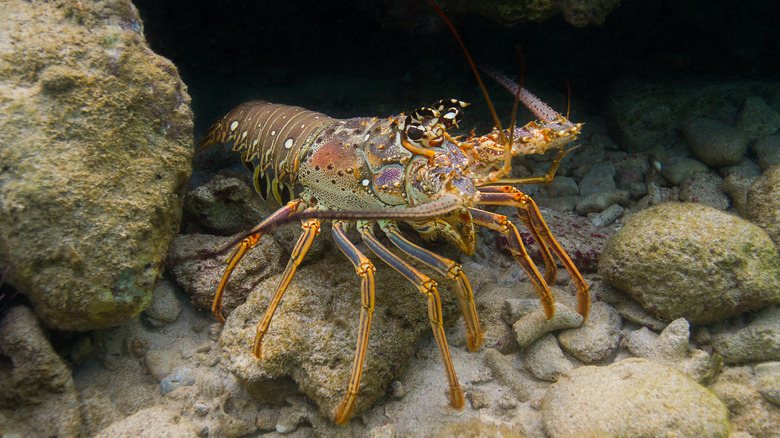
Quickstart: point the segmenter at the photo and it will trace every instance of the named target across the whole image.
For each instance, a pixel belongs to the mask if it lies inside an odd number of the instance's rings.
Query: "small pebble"
[[[175,287],[173,283],[167,280],[163,280],[158,283],[153,292],[152,299],[149,306],[144,310],[143,314],[147,322],[154,327],[160,327],[176,321],[182,310],[182,306],[177,297]]]
[[[401,382],[396,380],[391,383],[391,390],[392,388],[391,396],[392,398],[399,399],[403,398],[405,394],[405,391],[402,383]]]
[[[266,409],[261,409],[257,412],[256,425],[261,432],[271,431],[275,430],[276,425],[278,422],[280,413],[279,409],[269,408],[264,408]]]
[[[579,327],[583,321],[583,317],[563,304],[555,302],[555,313],[553,317],[548,319],[541,307],[535,311],[523,317],[513,324],[513,331],[516,340],[521,347],[526,347],[546,333],[561,329]]]
[[[548,333],[533,343],[527,348],[525,360],[525,368],[535,377],[541,380],[556,382],[561,375],[571,372],[574,368],[571,362],[567,360],[554,335]]]
[[[613,204],[626,204],[630,199],[630,193],[626,190],[614,189],[612,189],[596,192],[584,197],[576,204],[575,211],[578,214],[584,215],[590,213],[603,211]]]
[[[276,432],[283,434],[290,433],[296,430],[303,419],[304,414],[292,407],[283,407],[280,412],[275,427]]]
[[[622,214],[625,209],[618,204],[614,204],[599,213],[588,213],[588,217],[595,226],[601,227],[609,225],[616,221]]]
[[[184,386],[190,386],[195,383],[195,379],[192,375],[192,371],[188,368],[184,367],[179,367],[172,371],[172,373],[162,379],[160,383],[162,395],[166,395],[177,388]]]
[[[146,353],[149,349],[151,345],[151,341],[141,338],[136,337],[132,336],[125,339],[124,343],[125,351],[129,354],[136,358],[142,358]]]
[[[617,350],[620,339],[621,319],[617,310],[607,303],[599,302],[593,302],[588,319],[584,324],[577,328],[566,330],[558,335],[558,341],[565,350],[577,358],[587,363],[594,363],[604,361]]]
[[[209,338],[213,341],[217,342],[219,338],[223,327],[223,325],[217,322],[218,323],[212,323],[209,328]]]
[[[487,399],[487,395],[484,391],[475,389],[468,391],[467,395],[470,401],[472,408],[478,410],[489,406]]]
[[[159,382],[170,373],[173,368],[178,362],[177,356],[173,351],[162,349],[148,350],[143,359],[143,363],[147,371],[153,378]]]
[[[516,408],[518,404],[516,398],[510,395],[506,394],[499,399],[498,405],[503,409],[508,410]]]

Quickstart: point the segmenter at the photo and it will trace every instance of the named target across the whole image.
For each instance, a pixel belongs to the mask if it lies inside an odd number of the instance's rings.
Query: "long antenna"
[[[489,109],[498,129],[503,142],[508,145],[509,141],[504,134],[499,118],[476,66],[470,54],[457,31],[440,7],[436,4],[434,0],[428,0],[431,5],[449,28],[454,35],[462,49],[476,78],[479,85],[488,105]]]

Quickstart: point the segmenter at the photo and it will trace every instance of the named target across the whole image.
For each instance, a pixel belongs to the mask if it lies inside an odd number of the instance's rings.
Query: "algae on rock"
[[[134,317],[149,304],[155,282],[160,277],[169,244],[178,230],[184,189],[191,170],[192,117],[190,99],[174,65],[148,49],[138,13],[129,0],[81,3],[77,6],[55,1],[30,2],[16,0],[0,2],[0,158],[0,267],[11,266],[9,282],[29,297],[44,324],[61,330],[85,330],[116,326]]]

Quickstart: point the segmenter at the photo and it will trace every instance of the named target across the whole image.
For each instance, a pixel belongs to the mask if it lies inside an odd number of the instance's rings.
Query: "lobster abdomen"
[[[288,177],[294,184],[297,174],[301,152],[328,126],[339,121],[324,114],[293,106],[274,104],[264,101],[250,101],[242,104],[232,110],[221,120],[210,127],[198,145],[199,151],[215,144],[233,141],[233,151],[242,151],[242,160],[247,163],[256,159],[260,161],[259,167],[264,171],[271,167],[278,181]]]

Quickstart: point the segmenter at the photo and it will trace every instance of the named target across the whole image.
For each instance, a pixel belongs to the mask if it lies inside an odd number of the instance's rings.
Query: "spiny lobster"
[[[401,234],[396,221],[404,221],[426,238],[444,237],[469,256],[475,251],[475,224],[501,232],[507,239],[510,252],[535,285],[548,319],[555,313],[549,286],[554,283],[557,271],[551,250],[564,265],[577,287],[578,312],[587,318],[589,307],[588,286],[564,250],[553,237],[533,200],[512,185],[550,182],[562,158],[572,149],[564,151],[562,146],[576,139],[582,125],[571,122],[524,89],[498,76],[539,120],[520,128],[502,129],[488,98],[497,126],[490,134],[463,139],[452,137],[447,131],[461,120],[466,103],[451,99],[440,100],[433,105],[388,118],[354,118],[339,120],[303,108],[256,101],[241,104],[209,129],[199,144],[199,151],[218,143],[233,142],[233,151],[240,151],[242,162],[253,168],[255,185],[260,193],[262,179],[280,203],[284,187],[294,194],[293,186],[302,187],[301,193],[248,232],[230,254],[211,309],[218,321],[225,322],[220,305],[229,277],[243,256],[273,227],[299,220],[303,229],[257,331],[253,348],[254,357],[261,358],[263,337],[294,273],[319,233],[321,219],[333,220],[332,237],[361,278],[361,308],[357,344],[348,390],[335,416],[336,423],[345,424],[353,414],[359,390],[375,299],[374,266],[347,237],[345,231],[354,223],[364,243],[375,255],[409,280],[428,298],[428,315],[448,379],[451,406],[461,409],[465,396],[456,376],[444,332],[441,304],[436,282],[390,251],[373,233],[376,224],[401,252],[428,266],[455,283],[455,289],[466,324],[469,350],[479,349],[483,341],[470,283],[460,265],[413,243]],[[561,149],[545,176],[510,179],[511,156],[544,152],[555,147]],[[515,206],[523,224],[539,244],[545,265],[544,277],[529,258],[516,228],[507,217],[477,208],[483,205]],[[467,51],[465,52],[484,91],[484,86]]]

